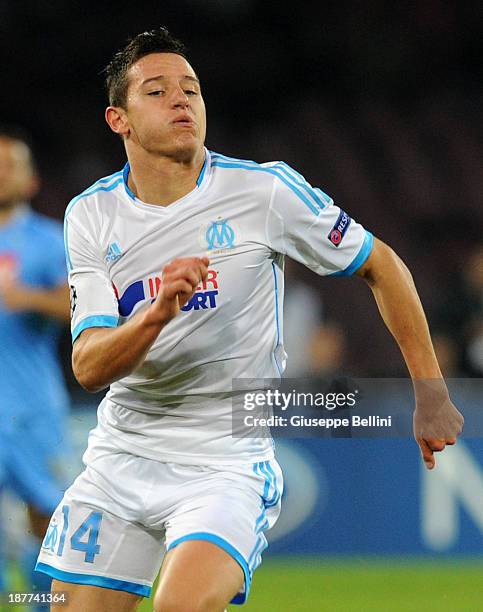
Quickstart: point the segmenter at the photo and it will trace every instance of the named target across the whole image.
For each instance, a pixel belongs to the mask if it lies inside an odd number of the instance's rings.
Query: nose
[[[172,98],[172,103],[175,108],[187,108],[189,105],[189,98],[181,87],[177,86],[174,90]]]

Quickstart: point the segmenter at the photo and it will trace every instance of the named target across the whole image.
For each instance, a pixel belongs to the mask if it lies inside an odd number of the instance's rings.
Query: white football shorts
[[[148,597],[160,568],[165,547],[168,551],[187,540],[205,540],[220,546],[240,564],[245,576],[244,587],[231,602],[242,605],[247,599],[254,570],[260,565],[262,552],[268,546],[264,531],[272,527],[279,516],[283,479],[280,467],[274,459],[251,464],[206,466],[159,462],[124,452],[91,434],[89,448],[84,457],[86,468],[68,489],[53,515],[39,554],[36,569],[64,582],[91,585],[129,592]]]

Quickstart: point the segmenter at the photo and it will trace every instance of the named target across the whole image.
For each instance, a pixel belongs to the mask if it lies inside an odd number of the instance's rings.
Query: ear
[[[130,132],[129,124],[126,112],[120,107],[108,106],[105,112],[105,119],[112,131],[121,136],[124,137],[128,136]]]

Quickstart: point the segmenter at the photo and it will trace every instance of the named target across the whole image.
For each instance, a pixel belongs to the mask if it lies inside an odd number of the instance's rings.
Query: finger
[[[444,450],[446,443],[447,442],[443,439],[435,438],[431,438],[427,437],[429,438],[425,438],[425,441],[431,450],[435,452],[440,452]]]
[[[208,258],[202,258],[199,262],[199,270],[201,277],[202,281],[206,280],[208,273],[208,269],[209,262]],[[208,263],[205,263],[205,261],[208,262]]]
[[[198,270],[199,269],[194,269],[190,267],[189,267],[187,268],[186,268],[183,275],[185,280],[186,280],[191,283],[191,284],[194,290],[197,286],[198,286],[202,279]]]
[[[190,266],[185,265],[185,266],[177,268],[163,276],[163,282],[169,285],[180,280],[183,280],[189,283],[194,290],[197,287],[200,281],[199,272]]]
[[[179,280],[168,283],[164,285],[163,291],[164,295],[168,300],[172,300],[176,298],[178,294],[186,294],[190,296],[194,291],[192,285],[185,280],[179,278]]]
[[[433,452],[426,442],[426,441],[422,439],[418,439],[417,442],[420,447],[423,461],[424,461],[426,467],[430,470],[434,468],[435,464],[435,460]]]

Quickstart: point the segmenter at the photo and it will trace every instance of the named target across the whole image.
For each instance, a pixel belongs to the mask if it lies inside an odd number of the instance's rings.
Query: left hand
[[[446,445],[455,445],[458,434],[461,434],[464,422],[464,418],[452,402],[450,398],[443,381],[429,380],[415,382],[416,400],[416,405],[413,417],[413,430],[415,439],[420,447],[423,460],[428,469],[433,469],[435,465],[435,459],[434,452],[443,451]]]
[[[33,310],[32,297],[32,292],[30,288],[19,283],[15,280],[9,279],[10,280],[2,279],[0,283],[0,300],[5,308],[13,312],[21,312]]]

